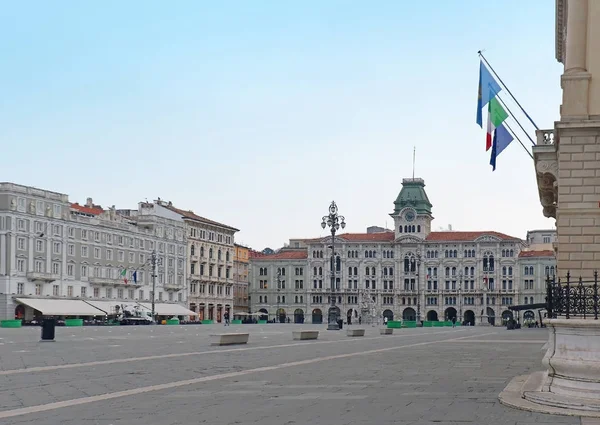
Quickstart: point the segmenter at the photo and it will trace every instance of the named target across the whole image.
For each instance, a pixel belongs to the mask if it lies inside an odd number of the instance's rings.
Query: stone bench
[[[392,335],[393,333],[393,328],[380,328],[380,335]]]
[[[352,337],[361,337],[365,335],[365,329],[347,329],[347,336]]]
[[[249,333],[227,333],[225,334],[218,334],[210,335],[212,340],[211,345],[217,345],[221,346],[224,345],[228,345],[247,344],[249,339]]]
[[[319,331],[311,330],[301,330],[299,331],[292,331],[293,340],[314,340],[318,339]]]

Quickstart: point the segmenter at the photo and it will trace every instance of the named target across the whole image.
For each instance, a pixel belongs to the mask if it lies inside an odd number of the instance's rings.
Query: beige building
[[[557,259],[558,274],[563,276],[568,272],[589,279],[598,268],[600,257],[600,55],[596,54],[600,48],[600,2],[595,0],[556,0],[556,59],[565,65],[561,81],[563,96],[560,111],[561,119],[554,124],[554,129],[537,132],[537,145],[533,149],[540,198],[544,215],[557,219],[558,242]]]
[[[225,312],[232,312],[234,298],[233,296],[234,276],[233,271],[235,250],[234,241],[234,234],[239,230],[232,227],[200,216],[191,211],[179,210],[169,202],[163,204],[164,208],[177,214],[182,218],[185,224],[185,232],[187,236],[188,272],[189,287],[188,294],[189,309],[197,313],[197,319],[221,322]]]
[[[249,262],[250,248],[237,244],[235,244],[234,257],[234,280],[233,295],[234,299],[233,304],[233,309],[234,315],[237,313],[248,313],[249,311],[248,289],[249,267]]]

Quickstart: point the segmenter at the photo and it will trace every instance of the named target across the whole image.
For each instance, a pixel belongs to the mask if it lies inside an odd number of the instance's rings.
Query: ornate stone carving
[[[396,242],[401,243],[420,243],[423,241],[422,240],[416,237],[412,236],[400,236],[396,241]]]
[[[13,198],[11,198],[10,203],[10,209],[14,211],[15,209],[16,211],[16,200]]]
[[[488,235],[484,235],[476,239],[476,242],[499,242],[502,240],[499,238],[494,236]]]
[[[548,173],[553,175],[556,180],[558,173],[558,162],[556,161],[545,161],[541,160],[543,161],[537,161],[536,164],[536,171],[541,174],[545,174]]]

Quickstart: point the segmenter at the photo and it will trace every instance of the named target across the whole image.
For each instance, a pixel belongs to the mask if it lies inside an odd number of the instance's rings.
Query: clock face
[[[415,216],[413,212],[412,211],[408,211],[405,215],[405,219],[409,222],[412,222],[415,218]]]

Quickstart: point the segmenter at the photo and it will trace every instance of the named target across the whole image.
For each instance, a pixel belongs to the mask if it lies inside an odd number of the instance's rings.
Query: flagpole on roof
[[[539,128],[532,119],[529,115],[524,109],[515,97],[510,90],[499,76],[483,55],[481,50],[477,52],[481,58],[487,65],[507,91],[519,107],[525,115],[537,130],[539,130]]]

